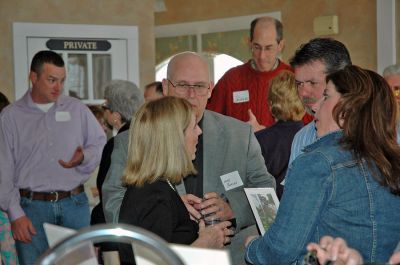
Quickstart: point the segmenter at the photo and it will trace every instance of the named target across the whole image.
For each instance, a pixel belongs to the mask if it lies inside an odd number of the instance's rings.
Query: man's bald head
[[[188,100],[196,110],[196,114],[198,121],[202,118],[207,102],[208,98],[210,98],[213,87],[213,83],[210,81],[209,68],[207,61],[197,53],[191,52],[184,52],[174,56],[170,61],[167,68],[167,79],[163,79],[163,91],[164,95],[181,97]],[[197,92],[194,86],[199,86],[207,88],[204,95]],[[179,89],[179,85],[187,85],[192,88],[183,91]]]
[[[202,72],[201,74],[203,74],[207,73],[208,82],[210,78],[209,75],[209,67],[207,62],[203,57],[198,54],[194,52],[183,52],[174,56],[170,61],[167,68],[167,77],[169,78],[173,78],[174,74],[178,71],[178,72],[182,71],[181,67],[190,67]]]

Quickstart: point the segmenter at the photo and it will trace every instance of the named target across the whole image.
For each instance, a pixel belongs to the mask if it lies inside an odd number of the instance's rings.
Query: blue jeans
[[[31,221],[37,233],[32,238],[31,243],[24,243],[20,241],[16,241],[16,244],[19,261],[21,265],[29,265],[34,264],[37,259],[49,248],[43,226],[45,222],[49,223],[74,229],[79,229],[90,225],[90,213],[87,196],[83,191],[82,193],[54,202],[35,200],[31,200],[27,198],[21,197],[21,205],[26,215]]]

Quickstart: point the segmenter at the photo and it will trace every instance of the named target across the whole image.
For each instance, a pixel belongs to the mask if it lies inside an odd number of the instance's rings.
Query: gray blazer
[[[226,196],[235,215],[237,226],[237,232],[228,248],[231,250],[233,264],[244,264],[244,241],[246,236],[258,234],[254,223],[256,223],[249,204],[244,192],[243,187],[275,187],[275,181],[272,175],[269,174],[265,166],[260,147],[250,126],[244,122],[210,111],[206,110],[203,119],[203,189],[204,193],[213,191]],[[102,188],[103,196],[103,206],[106,219],[107,222],[117,222],[118,220],[120,206],[122,202],[125,191],[121,184],[121,179],[127,158],[128,140],[129,136],[128,132],[123,132],[115,137],[114,149],[112,155],[110,168]],[[238,171],[244,186],[226,191],[221,181],[220,176],[234,171]]]

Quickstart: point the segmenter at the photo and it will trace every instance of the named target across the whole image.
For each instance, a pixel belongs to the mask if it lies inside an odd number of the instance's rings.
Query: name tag
[[[249,91],[247,90],[242,90],[244,91],[239,91],[233,92],[233,102],[236,103],[248,102],[249,100]]]
[[[236,171],[220,176],[222,182],[226,191],[242,186],[243,186],[243,183],[238,171]]]
[[[67,111],[57,111],[55,115],[55,120],[58,122],[63,122],[70,121],[71,119],[70,113]]]

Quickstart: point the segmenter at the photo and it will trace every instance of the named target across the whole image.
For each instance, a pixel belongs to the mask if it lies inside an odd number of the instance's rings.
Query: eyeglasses
[[[395,97],[399,97],[400,95],[400,86],[393,86],[392,89]]]
[[[277,46],[275,45],[268,45],[263,47],[260,45],[256,43],[252,43],[251,46],[251,51],[255,53],[261,53],[263,51],[267,53],[270,53],[276,50]]]
[[[183,95],[185,95],[190,91],[188,90],[193,89],[196,95],[201,96],[203,96],[207,94],[208,90],[210,87],[208,83],[203,83],[195,84],[191,85],[183,82],[175,83],[174,85],[171,80],[167,79],[170,84],[175,88],[176,93]]]

